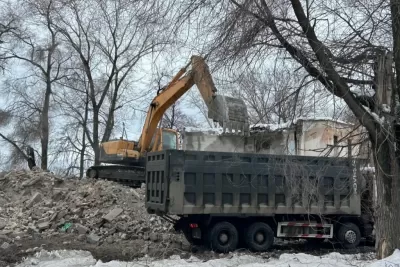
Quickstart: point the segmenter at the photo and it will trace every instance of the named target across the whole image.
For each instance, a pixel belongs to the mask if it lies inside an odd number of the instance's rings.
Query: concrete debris
[[[41,201],[42,197],[40,193],[37,192],[37,194],[36,192],[28,202],[26,206],[28,208],[32,207],[35,204]],[[23,187],[25,187],[24,185]]]
[[[0,221],[0,230],[3,230],[6,226],[7,225],[5,221],[1,220]]]
[[[141,200],[142,199],[138,192],[136,190],[132,189],[131,191],[134,196],[139,200]]]
[[[117,228],[118,231],[122,232],[126,232],[128,228],[128,225],[123,223],[118,223],[116,228]]]
[[[86,234],[89,230],[89,228],[78,223],[78,224],[73,225],[75,226],[75,228],[79,234]]]
[[[87,238],[87,242],[91,244],[96,244],[100,241],[100,237],[98,235],[91,233],[93,234],[88,235]]]
[[[50,228],[50,224],[47,220],[47,222],[42,222],[37,225],[38,229],[40,230],[44,230]]]
[[[110,236],[106,238],[106,242],[109,244],[111,244],[115,241],[114,240],[112,236]]]
[[[123,209],[119,208],[114,208],[116,209],[111,210],[107,215],[103,217],[103,219],[109,222],[111,222],[119,215],[123,212]]]
[[[158,241],[158,235],[155,233],[151,233],[149,237],[151,241],[156,242]]]
[[[5,249],[4,250],[9,248],[10,246],[10,244],[6,242],[2,242],[4,243],[0,246],[1,249]]]
[[[49,238],[61,234],[74,235],[76,240],[101,245],[103,240],[108,244],[117,243],[123,240],[133,240],[140,239],[147,244],[154,242],[166,244],[181,243],[182,235],[175,233],[171,224],[154,215],[148,214],[145,208],[145,187],[133,189],[114,182],[97,179],[63,179],[49,172],[45,172],[38,169],[33,170],[19,170],[10,172],[4,175],[0,181],[0,199],[6,200],[1,209],[0,228],[0,236],[5,236],[14,239],[16,235],[23,237],[38,238]]]

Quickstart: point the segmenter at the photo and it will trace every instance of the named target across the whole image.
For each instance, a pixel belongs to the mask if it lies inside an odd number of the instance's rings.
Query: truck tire
[[[274,233],[270,226],[268,224],[260,222],[256,222],[251,225],[247,230],[245,234],[245,241],[248,248],[253,251],[258,252],[262,252],[266,251],[273,245],[274,239]]]
[[[239,240],[239,235],[237,230],[235,226],[228,222],[219,222],[214,225],[209,233],[209,241],[211,249],[220,252],[225,253],[230,251],[234,251],[237,248]]]
[[[338,240],[344,248],[349,249],[355,248],[359,245],[361,238],[361,233],[358,226],[353,223],[345,223],[341,225],[340,224],[337,234],[337,238]]]

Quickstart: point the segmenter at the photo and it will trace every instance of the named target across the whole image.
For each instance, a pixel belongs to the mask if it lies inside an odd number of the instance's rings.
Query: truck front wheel
[[[272,246],[274,239],[274,233],[270,226],[266,223],[256,222],[251,225],[247,230],[245,234],[245,239],[247,247],[252,250],[257,252],[261,252],[266,251]]]
[[[359,245],[361,238],[361,234],[358,226],[352,223],[345,223],[338,227],[340,227],[337,233],[337,238],[344,248],[349,249],[355,248]]]
[[[228,222],[219,222],[214,225],[209,233],[209,238],[211,249],[216,251],[225,253],[236,249],[238,245],[239,239],[239,235],[237,230],[235,226]]]

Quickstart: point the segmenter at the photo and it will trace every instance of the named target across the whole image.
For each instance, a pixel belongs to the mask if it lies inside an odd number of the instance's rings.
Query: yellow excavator
[[[99,165],[90,167],[87,171],[87,176],[91,178],[98,178],[116,181],[132,187],[140,186],[145,180],[145,155],[147,152],[160,151],[166,149],[178,149],[178,135],[177,131],[172,129],[157,128],[166,110],[170,107],[194,85],[199,89],[200,93],[208,108],[208,117],[219,124],[223,128],[223,132],[228,132],[243,135],[247,135],[249,131],[248,115],[246,106],[243,100],[231,97],[216,94],[217,90],[212,79],[209,69],[203,57],[199,56],[192,56],[190,62],[176,74],[169,84],[157,92],[157,96],[153,99],[149,107],[140,138],[138,142],[120,139],[103,142],[100,146],[100,163],[112,164],[110,165]],[[190,64],[192,68],[188,70]]]

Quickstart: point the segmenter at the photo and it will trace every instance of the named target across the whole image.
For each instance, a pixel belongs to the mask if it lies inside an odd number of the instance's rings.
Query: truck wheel
[[[220,222],[215,224],[209,233],[209,238],[211,249],[216,251],[225,253],[236,249],[238,245],[239,239],[239,235],[237,230],[235,226],[228,222]]]
[[[358,226],[352,223],[343,223],[345,224],[341,225],[337,233],[337,238],[344,248],[349,249],[355,248],[359,245],[361,238],[361,234]]]
[[[259,222],[256,222],[251,225],[247,230],[245,234],[245,239],[247,247],[252,250],[257,252],[261,252],[266,251],[272,246],[274,239],[274,233],[270,226],[267,224]]]

